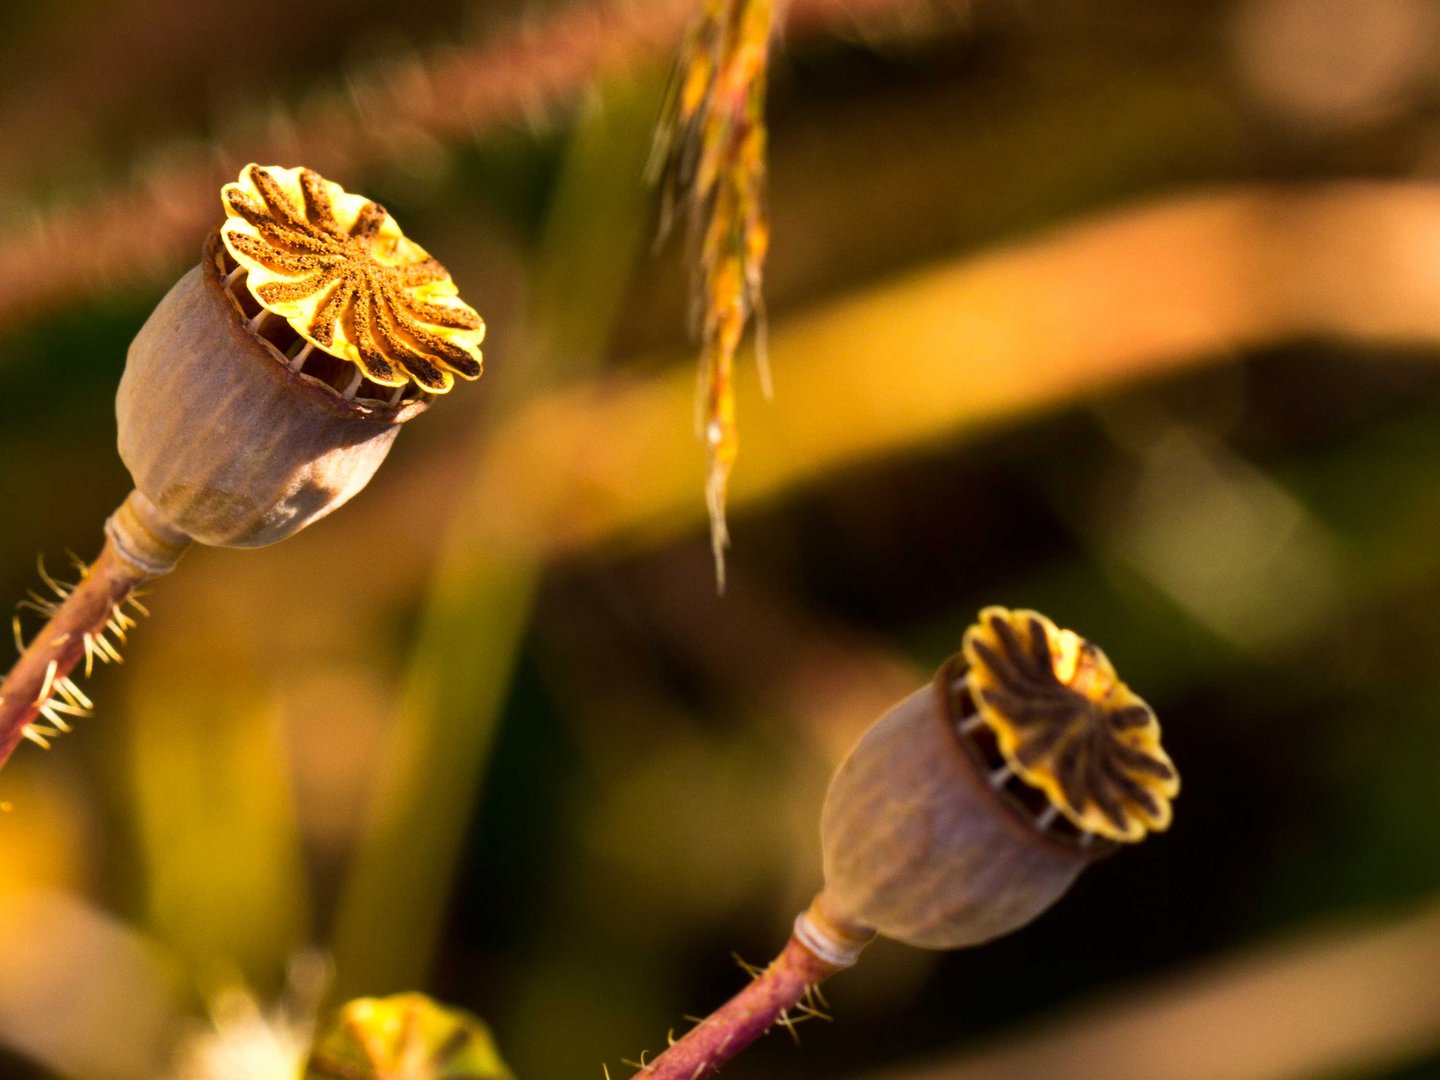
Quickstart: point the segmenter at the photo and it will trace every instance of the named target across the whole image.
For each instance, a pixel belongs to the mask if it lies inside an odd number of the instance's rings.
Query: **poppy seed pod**
[[[455,377],[478,378],[483,321],[461,301],[444,267],[403,236],[385,209],[306,170],[249,165],[221,194],[229,220],[207,239],[200,262],[167,294],[133,341],[117,397],[120,454],[135,481],[136,492],[111,522],[111,538],[140,565],[158,568],[166,552],[190,539],[209,545],[255,547],[277,542],[341,506],[364,487],[385,457],[401,426],[453,386]]]
[[[1099,649],[1037,613],[991,607],[966,634],[962,651],[943,666],[934,681],[895,706],[866,731],[831,781],[822,814],[825,887],[809,917],[856,934],[865,929],[931,949],[976,945],[1019,928],[1051,906],[1090,863],[1167,826],[1179,776],[1162,748],[1154,713],[1123,684]]]
[[[116,400],[120,453],[136,486],[105,524],[106,544],[93,564],[78,563],[79,581],[61,582],[40,571],[50,595],[32,592],[25,605],[46,619],[45,628],[26,645],[18,619],[13,626],[22,656],[0,682],[0,767],[24,738],[45,746],[93,707],[69,675],[83,659],[86,669],[121,659],[110,637],[123,642],[134,621],[128,610],[146,613],[133,594],[146,580],[169,572],[191,543],[252,548],[279,541],[341,506],[368,484],[403,425],[461,379],[479,378],[484,322],[464,303],[445,268],[406,238],[384,208],[305,169],[249,165],[220,192],[227,220],[207,238],[200,262],[165,295],[132,343]]]
[[[648,1080],[695,1080],[710,1075],[776,1023],[786,1024],[790,1009],[805,1008],[816,984],[853,965],[877,933],[925,948],[956,948],[979,944],[1019,928],[1050,907],[1091,862],[1168,825],[1179,777],[1160,743],[1154,712],[1124,685],[1099,649],[1037,613],[990,607],[965,634],[961,652],[945,663],[934,680],[892,708],[865,732],[832,778],[821,815],[825,887],[798,917],[784,950],[739,992],[638,1072]]]

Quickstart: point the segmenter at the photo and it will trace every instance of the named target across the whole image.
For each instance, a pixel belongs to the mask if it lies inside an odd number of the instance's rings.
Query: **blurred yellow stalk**
[[[387,164],[414,148],[461,141],[582,100],[596,83],[643,67],[649,59],[671,54],[695,9],[694,0],[572,0],[552,12],[519,18],[507,33],[437,49],[420,61],[357,72],[343,92],[323,87],[289,109],[276,107],[265,116],[263,137],[247,131],[231,136],[248,148],[242,154],[221,143],[179,139],[151,150],[148,159],[158,162],[132,185],[59,210],[24,229],[9,229],[0,240],[0,326],[58,308],[102,284],[116,286],[163,275],[188,261],[215,219],[215,190],[249,160],[289,161],[301,156],[323,174],[342,175]],[[914,0],[790,0],[788,27],[796,36],[847,28],[867,18],[891,22],[895,33],[918,21],[909,12]],[[25,154],[24,147],[7,146],[7,154]]]
[[[771,354],[778,380],[776,400],[761,411],[758,380],[738,380],[738,405],[756,417],[747,440],[750,465],[737,476],[732,498],[740,505],[777,495],[850,464],[972,432],[1119,385],[1299,336],[1337,337],[1383,344],[1440,343],[1440,185],[1356,183],[1308,187],[1252,187],[1210,192],[1128,208],[1003,249],[943,263],[782,322],[771,332]],[[490,446],[457,527],[474,551],[558,555],[623,535],[649,538],[693,526],[699,511],[691,478],[702,453],[690,443],[691,374],[681,368],[649,381],[605,380],[538,400],[508,423]]]

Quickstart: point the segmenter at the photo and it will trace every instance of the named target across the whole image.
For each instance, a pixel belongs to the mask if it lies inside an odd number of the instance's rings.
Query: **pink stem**
[[[53,692],[52,687],[67,676],[86,655],[86,640],[104,633],[117,609],[147,577],[121,556],[108,538],[104,549],[83,580],[58,603],[58,609],[25,650],[0,687],[0,766],[4,765]]]
[[[767,969],[731,999],[638,1072],[635,1080],[698,1080],[711,1075],[774,1025],[786,1011],[800,1003],[811,988],[841,968],[818,958],[792,935],[785,948]]]

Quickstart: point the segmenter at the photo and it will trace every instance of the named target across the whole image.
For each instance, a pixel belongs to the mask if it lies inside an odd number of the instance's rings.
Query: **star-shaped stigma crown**
[[[457,377],[473,380],[481,375],[484,322],[459,296],[446,268],[403,234],[385,208],[326,179],[310,169],[249,165],[221,193],[228,219],[221,230],[226,249],[247,273],[246,288],[263,308],[286,319],[295,332],[319,349],[358,366],[372,383],[397,388],[413,382],[430,393],[446,393]]]
[[[1172,799],[1178,794],[1180,778],[1160,742],[1160,728],[1152,709],[1120,680],[1110,662],[1096,646],[1035,612],[989,607],[966,633],[962,647],[977,708],[994,735],[1006,762],[1022,780],[1043,792],[1057,810],[1080,830],[1116,841],[1135,842],[1169,827]]]

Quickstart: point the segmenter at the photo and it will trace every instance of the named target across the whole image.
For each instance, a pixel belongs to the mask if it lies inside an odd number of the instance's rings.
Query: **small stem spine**
[[[108,635],[113,634],[122,641],[133,621],[124,609],[127,603],[144,613],[132,593],[144,582],[169,570],[189,544],[188,538],[162,523],[144,497],[134,492],[106,524],[106,543],[95,563],[83,568],[80,582],[70,587],[41,574],[56,597],[52,601],[34,594],[24,605],[48,617],[45,625],[26,646],[16,623],[16,639],[22,655],[0,685],[0,768],[26,737],[46,747],[50,736],[70,729],[64,717],[87,715],[92,703],[68,676],[83,661],[88,676],[96,658],[107,664],[121,659]],[[35,723],[42,716],[49,725]]]
[[[816,957],[792,935],[782,953],[756,978],[724,1005],[713,1013],[636,1074],[637,1080],[700,1080],[711,1075],[783,1018],[787,1011],[801,1003],[810,989],[836,971],[834,967]]]
[[[824,893],[796,921],[795,931],[778,957],[742,990],[638,1072],[634,1080],[701,1080],[710,1076],[777,1023],[788,1023],[788,1012],[806,1002],[815,987],[830,976],[852,965],[874,935],[873,931],[834,917]]]

